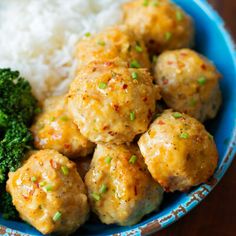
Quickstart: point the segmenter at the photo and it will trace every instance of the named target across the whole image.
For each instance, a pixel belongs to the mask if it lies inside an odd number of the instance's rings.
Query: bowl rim
[[[223,158],[214,175],[208,183],[201,185],[184,198],[179,205],[175,206],[172,211],[162,215],[163,216],[154,216],[152,220],[150,220],[146,223],[141,223],[137,226],[133,226],[132,229],[126,230],[122,232],[113,235],[120,236],[143,235],[149,235],[167,227],[180,219],[188,213],[204,200],[207,195],[211,192],[220,181],[230,166],[236,155],[236,124],[234,124],[233,134],[229,142],[226,153]],[[230,34],[226,28],[224,21],[215,9],[205,0],[192,0],[197,3],[206,14],[213,20],[214,20],[220,31],[229,49],[230,54],[234,65],[234,69],[236,72],[236,55],[235,44]],[[11,228],[0,225],[0,233],[4,232],[11,235],[30,236],[29,234],[18,231]],[[100,234],[103,236],[109,235],[111,234]]]

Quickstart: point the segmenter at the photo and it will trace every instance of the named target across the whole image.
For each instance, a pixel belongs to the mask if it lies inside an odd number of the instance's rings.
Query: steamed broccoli
[[[31,92],[31,88],[29,82],[19,76],[19,72],[8,69],[0,69],[0,212],[6,217],[16,219],[17,213],[12,203],[10,194],[6,193],[5,187],[7,176],[9,171],[14,171],[20,166],[25,153],[28,149],[32,148],[32,135],[28,128],[32,120],[35,113],[37,102]]]

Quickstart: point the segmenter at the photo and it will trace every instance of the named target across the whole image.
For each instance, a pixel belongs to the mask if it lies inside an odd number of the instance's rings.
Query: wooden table
[[[160,232],[155,234],[155,236],[236,236],[236,157],[230,168],[226,174],[223,179],[215,189],[199,206],[186,216],[171,226],[165,229]],[[231,31],[236,41],[236,0],[209,0],[212,4],[224,18],[226,22],[227,28]]]

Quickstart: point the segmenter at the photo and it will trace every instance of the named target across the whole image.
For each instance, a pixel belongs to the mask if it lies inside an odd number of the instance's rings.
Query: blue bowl
[[[224,103],[216,119],[207,124],[207,128],[214,136],[218,149],[220,158],[218,167],[213,178],[207,183],[195,188],[190,193],[178,193],[166,195],[162,207],[159,212],[151,214],[143,219],[139,224],[131,227],[121,227],[114,225],[107,226],[100,223],[95,219],[91,220],[79,229],[79,235],[104,235],[118,234],[122,236],[133,235],[143,235],[150,234],[167,226],[179,219],[201,202],[221,179],[230,165],[236,153],[236,127],[235,123],[236,117],[236,54],[233,42],[224,27],[224,23],[217,13],[211,7],[206,0],[174,0],[180,6],[194,18],[196,29],[196,50],[203,54],[213,61],[223,76],[221,83],[221,88],[223,92]],[[0,218],[0,232],[1,235],[17,234],[24,235],[42,235],[30,226],[24,223],[9,221]]]

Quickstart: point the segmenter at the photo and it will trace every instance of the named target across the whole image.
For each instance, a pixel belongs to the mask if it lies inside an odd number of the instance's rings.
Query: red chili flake
[[[105,126],[101,129],[103,130],[107,130],[109,127],[110,126]]]
[[[23,195],[21,195],[23,196],[25,200],[28,200],[30,198],[25,196]]]
[[[169,83],[168,79],[163,79],[163,84],[166,85]]]
[[[205,64],[202,64],[201,67],[203,70],[206,70],[207,68]]]
[[[118,113],[119,109],[119,106],[118,105],[114,105],[115,112],[116,110]]]
[[[64,143],[64,147],[67,149],[68,149],[72,146],[71,145],[66,143],[65,145]]]
[[[52,158],[50,161],[50,164],[53,169],[57,169],[58,167],[57,161],[56,163]]]
[[[127,89],[128,87],[127,83],[126,85],[125,83],[123,86],[123,89]]]
[[[159,120],[158,123],[158,125],[166,125],[164,124],[166,123],[161,120]]]
[[[117,132],[109,131],[108,134],[112,136],[114,136],[118,133]]]
[[[145,103],[147,101],[147,97],[146,96],[143,100]]]
[[[110,66],[114,65],[113,64],[113,62],[108,62],[110,61],[106,62],[105,61],[104,65],[109,67]]]
[[[167,64],[169,65],[173,65],[175,63],[172,61],[168,61]]]
[[[180,55],[183,56],[187,56],[187,53],[181,52]]]

